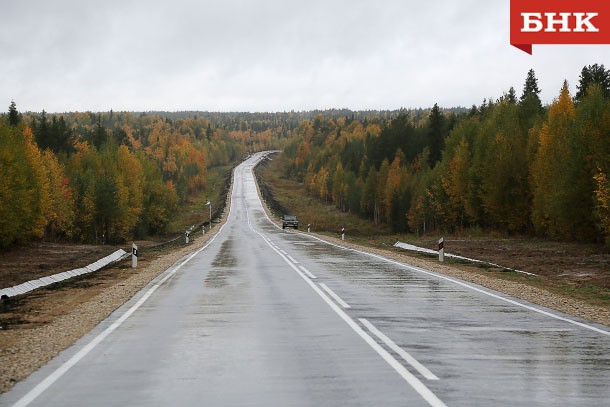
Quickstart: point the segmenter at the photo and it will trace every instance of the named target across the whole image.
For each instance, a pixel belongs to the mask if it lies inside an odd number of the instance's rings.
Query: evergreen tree
[[[43,110],[39,121],[34,120],[33,129],[35,140],[39,148],[43,151],[51,147],[51,137],[49,125],[47,117],[45,110]]]
[[[540,91],[537,82],[533,68],[528,73],[521,98],[519,104],[519,119],[523,132],[527,133],[529,129],[533,128],[540,120],[544,112],[539,95]]]
[[[506,95],[506,100],[511,104],[516,104],[517,102],[516,92],[514,88],[514,87],[511,86],[507,94]]]
[[[610,70],[606,70],[603,64],[602,65],[594,64],[595,65],[584,66],[580,75],[579,83],[577,86],[577,92],[574,99],[578,102],[582,101],[587,94],[589,86],[594,83],[599,85],[605,98],[610,98]]]
[[[108,139],[108,133],[106,129],[101,122],[100,119],[96,124],[94,128],[89,135],[89,139],[94,146],[99,150],[105,144]]]
[[[206,137],[209,143],[211,141],[213,133],[210,123],[208,123],[206,130]]]
[[[534,94],[537,98],[541,91],[538,87],[538,81],[535,75],[535,71],[531,68],[528,72],[526,80],[524,86],[522,95],[520,99],[521,101],[525,100],[529,96],[534,96]]]
[[[430,167],[434,167],[437,162],[441,160],[444,146],[445,132],[445,119],[437,103],[435,103],[428,119],[428,143],[430,151],[429,161]]]
[[[9,121],[9,124],[13,126],[17,126],[22,119],[22,116],[18,111],[16,107],[16,103],[12,100],[10,105],[9,108],[9,113],[8,117]]]
[[[543,110],[541,101],[539,95],[541,91],[538,87],[538,82],[533,69],[530,69],[527,75],[522,94],[520,100],[520,107],[527,112],[525,116],[531,117],[536,115],[542,113]]]

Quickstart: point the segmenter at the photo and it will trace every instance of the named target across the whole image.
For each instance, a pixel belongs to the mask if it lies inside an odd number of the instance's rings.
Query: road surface
[[[176,264],[69,349],[0,398],[0,406],[442,406],[564,406],[597,406],[610,404],[610,329],[583,321],[475,286],[370,255],[337,247],[295,231],[283,231],[268,220],[258,197],[251,169],[261,155],[255,155],[236,169],[230,211],[226,225],[206,247]]]

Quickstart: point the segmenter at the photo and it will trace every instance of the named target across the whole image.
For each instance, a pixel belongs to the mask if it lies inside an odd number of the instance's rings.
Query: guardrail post
[[[137,268],[138,260],[138,248],[136,244],[134,243],[132,243],[132,268]]]
[[[440,262],[444,262],[444,239],[442,236],[438,241],[438,248],[439,260]]]

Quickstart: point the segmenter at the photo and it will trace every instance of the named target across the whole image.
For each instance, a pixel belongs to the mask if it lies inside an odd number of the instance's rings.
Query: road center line
[[[349,304],[348,304],[344,301],[332,290],[325,284],[323,283],[319,283],[320,287],[325,291],[340,305],[344,308],[351,308]]]
[[[299,266],[299,267],[308,277],[312,279],[315,279],[318,278],[314,275],[308,270],[303,266]]]
[[[371,323],[367,319],[361,318],[358,320],[372,333],[376,336],[390,348],[427,379],[430,380],[439,380],[439,378],[407,352],[400,347]]]
[[[391,367],[432,407],[447,407],[445,403],[441,400],[416,377],[411,373],[388,352],[369,335],[350,317],[338,306],[313,282],[303,273],[302,273],[297,266],[290,262],[288,258],[264,239],[262,239],[319,295],[340,318],[345,322]],[[246,208],[247,219],[250,229],[261,237],[264,238],[262,234],[254,229],[250,221],[248,208]]]
[[[401,267],[405,269],[435,277],[436,278],[451,282],[472,290],[525,309],[559,320],[608,336],[610,336],[610,331],[604,330],[591,325],[568,318],[531,306],[474,286],[465,282],[417,267],[409,265],[378,255],[332,243],[318,237],[298,232],[300,234],[341,249],[358,253],[384,261]],[[273,222],[267,217],[270,222]]]

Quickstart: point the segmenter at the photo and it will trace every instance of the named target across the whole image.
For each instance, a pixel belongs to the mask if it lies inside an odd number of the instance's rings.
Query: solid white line
[[[294,258],[289,255],[286,254],[287,258],[291,260],[290,261],[294,262],[292,263],[298,264],[298,261],[294,259]]]
[[[202,251],[206,249],[221,233],[226,223],[225,223],[211,239],[204,246],[193,253],[173,269],[168,269],[167,274],[159,281],[149,288],[143,296],[128,310],[119,318],[90,342],[53,372],[15,403],[12,407],[26,407],[59,379],[71,368],[75,365],[108,336],[118,328],[151,297],[154,292],[186,264]]]
[[[536,312],[552,318],[566,322],[610,337],[610,332],[587,324],[554,314],[550,312],[530,306],[476,287],[459,280],[409,265],[374,254],[346,247],[329,242],[318,237],[300,233],[303,235],[342,249],[355,252],[384,261],[388,263],[394,264],[406,269],[431,276],[451,282],[472,290],[486,295],[511,304]]]
[[[320,283],[320,287],[325,291],[338,303],[344,308],[351,308],[349,304],[348,304],[344,301],[332,290],[325,284],[324,283]]]
[[[282,254],[278,250],[268,243],[271,248],[318,294],[341,319],[342,319],[389,365],[432,407],[447,407],[445,403],[443,402],[415,376],[411,373],[387,351],[382,347],[369,335],[351,318],[338,306],[313,282]],[[262,237],[262,234],[255,230],[250,222],[249,216],[247,216],[249,225],[252,231]]]
[[[407,352],[400,347],[371,323],[367,319],[361,318],[358,320],[372,333],[376,336],[408,363],[427,379],[430,380],[439,380],[439,378]]]
[[[308,277],[312,279],[316,279],[317,277],[314,275],[303,266],[299,266],[299,267]]]

